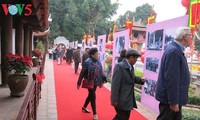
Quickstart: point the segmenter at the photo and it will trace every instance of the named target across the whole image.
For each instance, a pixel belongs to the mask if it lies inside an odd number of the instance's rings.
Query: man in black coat
[[[126,52],[126,58],[122,60],[123,61],[119,63],[115,66],[112,79],[111,88],[111,105],[114,106],[116,113],[117,113],[113,119],[114,120],[129,120],[130,115],[130,111],[134,108],[137,108],[134,92],[134,85],[135,83],[140,84],[144,84],[145,80],[143,77],[141,78],[134,75],[134,70],[133,66],[136,62],[139,56],[142,56],[135,50],[131,49]]]
[[[81,47],[77,47],[77,49],[73,51],[73,55],[74,63],[75,74],[78,75],[79,74],[78,71],[79,64],[81,61],[80,53]]]
[[[86,59],[90,57],[89,54],[89,52],[90,48],[85,48],[85,52],[82,57],[82,67],[84,67],[85,61]]]

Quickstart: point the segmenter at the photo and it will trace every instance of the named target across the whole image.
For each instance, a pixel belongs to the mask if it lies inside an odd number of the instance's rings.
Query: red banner
[[[132,39],[132,29],[133,23],[129,18],[127,21],[126,19],[126,24],[125,25],[126,29],[129,29],[130,30],[129,33],[130,38]]]
[[[195,29],[196,29],[198,25],[200,22],[200,0],[192,0],[190,1],[189,12],[189,27]]]

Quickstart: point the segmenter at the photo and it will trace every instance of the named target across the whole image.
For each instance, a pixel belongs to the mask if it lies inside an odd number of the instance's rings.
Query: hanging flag
[[[93,32],[91,38],[93,38],[93,43],[96,43],[95,36],[95,31],[94,33],[95,30],[93,28]]]
[[[87,45],[88,43],[87,38],[88,40],[87,35],[84,31],[83,39],[85,40],[85,44]]]
[[[129,30],[129,36],[131,40],[132,38],[132,29],[133,23],[129,16],[128,16],[126,20],[125,26],[127,30],[128,28]]]
[[[189,23],[188,21],[189,25],[187,25],[191,28],[193,33],[198,29],[198,26],[200,22],[200,0],[190,0],[189,9]]]
[[[110,33],[109,40],[109,41],[113,41],[114,35],[117,31],[117,19],[114,23],[113,29],[113,33],[111,33],[111,29],[110,28],[110,32],[109,35]]]
[[[152,10],[149,17],[148,16],[146,21],[147,25],[150,24],[155,23],[157,14],[154,10]]]
[[[147,19],[147,24],[150,24],[155,23],[156,15],[152,15],[154,16],[149,16]]]
[[[112,41],[112,36],[111,27],[108,35],[107,42],[110,41]]]
[[[117,30],[117,19],[114,23],[113,30],[113,36],[114,34]]]

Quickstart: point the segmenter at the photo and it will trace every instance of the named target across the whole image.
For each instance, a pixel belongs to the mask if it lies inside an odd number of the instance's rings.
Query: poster
[[[103,68],[104,71],[105,56],[105,49],[106,39],[106,35],[100,35],[102,36],[98,36],[97,47],[99,54],[99,59],[102,64]]]
[[[85,40],[82,40],[81,50],[84,51],[86,47],[86,45]]]
[[[120,57],[120,53],[122,49],[124,49],[128,50],[129,48],[129,40],[130,42],[129,35],[129,29],[126,30],[118,32],[115,33],[113,41],[114,42],[113,45],[113,51],[112,66],[112,72],[114,68],[114,67],[118,62],[118,58]]]
[[[88,48],[92,48],[93,46],[93,44],[94,38],[89,38],[88,41]]]
[[[78,46],[78,41],[74,41],[74,47],[77,48]]]
[[[159,111],[158,105],[159,103],[155,98],[156,85],[159,72],[160,64],[162,55],[167,44],[174,40],[175,31],[178,27],[183,26],[187,26],[188,24],[188,16],[184,16],[177,18],[161,22],[153,24],[148,25],[146,31],[146,44],[147,42],[145,49],[145,57],[143,69],[143,75],[146,79],[146,81],[142,88],[141,101],[144,105],[150,108],[156,112],[160,112]]]

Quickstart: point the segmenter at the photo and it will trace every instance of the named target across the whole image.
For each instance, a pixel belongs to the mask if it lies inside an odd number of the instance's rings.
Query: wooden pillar
[[[21,55],[23,55],[24,46],[24,42],[23,38],[24,40],[23,33],[23,25],[22,21],[20,17],[18,17],[16,21],[17,25],[16,23],[16,33],[15,38],[16,36],[15,48],[16,54]]]
[[[30,32],[29,34],[29,29],[27,25],[25,25],[24,28],[24,54],[25,56],[29,56],[29,46],[30,48],[29,43],[29,36]]]
[[[32,49],[33,45],[33,33],[31,29],[30,28],[29,35],[29,56],[32,57],[32,53],[33,47]]]
[[[1,53],[2,69],[2,86],[6,86],[7,85],[7,81],[8,71],[4,68],[5,66],[5,59],[4,59],[6,55],[8,52],[12,52],[12,35],[13,21],[13,17],[10,15],[6,15],[8,16],[3,16],[2,21],[1,36]]]

